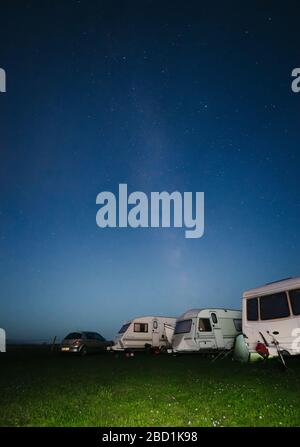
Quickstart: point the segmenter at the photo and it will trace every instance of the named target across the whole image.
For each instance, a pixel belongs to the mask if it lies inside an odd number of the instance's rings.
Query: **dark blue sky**
[[[300,65],[299,2],[253,1],[243,5],[239,2],[117,1],[2,1],[0,23],[0,66],[7,72],[7,93],[0,95],[0,326],[6,329],[9,338],[42,339],[77,329],[97,330],[110,338],[125,319],[141,314],[160,314],[177,315],[191,307],[211,306],[240,307],[242,290],[287,276],[299,275],[300,240],[299,235],[300,202],[299,193],[300,154],[299,143],[300,94],[291,92],[291,70]],[[130,191],[205,191],[205,235],[199,239],[185,239],[183,229],[101,229],[96,226],[96,195],[103,190],[117,192],[118,183],[127,183]]]

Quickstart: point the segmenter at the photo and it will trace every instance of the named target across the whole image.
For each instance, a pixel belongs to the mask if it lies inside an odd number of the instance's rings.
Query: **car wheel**
[[[88,353],[87,347],[85,346],[83,346],[80,352],[81,357],[82,356],[86,356]]]

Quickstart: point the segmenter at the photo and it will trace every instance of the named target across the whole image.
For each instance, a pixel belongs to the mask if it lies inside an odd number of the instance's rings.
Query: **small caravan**
[[[176,318],[171,317],[153,316],[145,316],[143,317],[139,317],[128,321],[123,324],[116,337],[115,336],[114,344],[110,349],[114,351],[135,350],[142,350],[148,348],[157,348],[161,350],[165,350],[171,347],[171,342],[176,322]]]
[[[206,352],[228,350],[232,349],[236,336],[242,331],[242,312],[237,310],[223,309],[192,309],[186,312],[181,316],[177,320],[174,333],[172,340],[172,347],[174,352]]]
[[[300,354],[300,277],[295,278],[290,278],[270,283],[260,287],[246,291],[243,295],[243,332],[246,344],[250,353],[259,352],[258,346],[264,345],[270,355],[278,356],[286,353],[292,355]]]

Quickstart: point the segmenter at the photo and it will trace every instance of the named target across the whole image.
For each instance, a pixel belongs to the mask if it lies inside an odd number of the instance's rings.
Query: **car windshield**
[[[129,327],[131,323],[126,323],[128,324],[124,324],[119,331],[119,334],[125,333],[128,328]]]
[[[192,321],[191,319],[186,319],[188,320],[182,320],[177,322],[176,325],[175,329],[174,334],[189,333],[191,329]]]
[[[82,335],[81,333],[76,332],[68,334],[65,338],[65,340],[80,339],[81,339]]]

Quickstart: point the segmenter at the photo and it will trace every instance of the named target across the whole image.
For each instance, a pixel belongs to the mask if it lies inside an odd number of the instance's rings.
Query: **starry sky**
[[[300,95],[291,91],[291,70],[300,66],[299,39],[299,2],[254,1],[242,4],[237,1],[70,1],[5,1],[1,2],[0,31],[0,65],[7,73],[7,92],[0,96],[0,323],[11,340],[48,340],[55,335],[61,337],[73,329],[97,330],[110,339],[125,320],[137,315],[158,314],[176,316],[193,307],[211,306],[240,308],[242,291],[270,281],[300,274],[299,258],[300,248],[299,223],[300,214],[299,175],[300,170],[299,125]],[[117,192],[119,183],[127,183],[129,191],[205,191],[205,235],[199,239],[185,239],[183,229],[100,229],[96,224],[96,195],[103,190]]]

